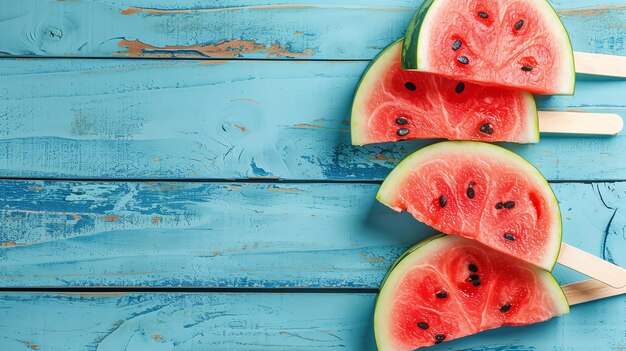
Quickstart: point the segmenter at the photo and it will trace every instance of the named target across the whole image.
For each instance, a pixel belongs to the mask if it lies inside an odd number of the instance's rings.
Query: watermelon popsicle
[[[583,73],[626,77],[626,58],[619,56],[599,55],[573,52],[568,34],[559,17],[546,0],[427,0],[416,13],[406,32],[402,57],[402,68],[439,74],[450,78],[492,86],[508,87],[540,94],[573,95],[575,83],[575,66]]]
[[[435,74],[401,70],[401,59],[402,39],[387,48],[373,61],[364,74],[356,91],[352,107],[351,120],[352,144],[359,145],[412,139],[439,138],[455,140],[474,140],[490,142],[504,141],[523,143],[535,143],[539,141],[539,132],[614,135],[624,127],[620,115],[610,114],[594,114],[571,112],[553,112],[537,111],[534,98],[530,93],[493,87],[488,87],[444,78]]]
[[[482,243],[496,250],[527,262],[548,271],[558,262],[617,288],[626,285],[626,270],[561,242],[561,216],[557,200],[549,184],[537,169],[521,157],[501,147],[486,143],[463,141],[436,143],[421,149],[406,158],[390,173],[381,186],[377,195],[379,201],[396,211],[408,211],[418,220],[444,233],[459,235]]]
[[[436,235],[412,247],[394,263],[383,281],[375,307],[374,328],[377,346],[382,351],[407,351],[429,346],[506,325],[517,326],[541,322],[569,312],[569,306],[576,304],[625,293],[626,289],[613,289],[596,281],[586,281],[570,284],[561,288],[550,273],[522,261],[510,258],[475,241],[456,236]]]

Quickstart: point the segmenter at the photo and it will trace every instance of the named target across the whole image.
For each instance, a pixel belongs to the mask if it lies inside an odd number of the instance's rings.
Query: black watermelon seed
[[[429,325],[425,322],[418,322],[417,325],[419,328],[425,330],[429,328]]]
[[[452,47],[452,49],[456,51],[457,50],[462,46],[462,41],[458,39],[457,39],[453,42]]]
[[[400,136],[406,136],[410,131],[409,129],[405,128],[401,128],[397,130],[397,135]]]
[[[438,200],[440,206],[443,208],[446,206],[447,202],[447,200],[445,196],[443,195],[441,195]]]
[[[493,129],[490,123],[484,123],[486,124],[481,125],[479,129],[481,133],[487,134],[489,135],[493,133]]]
[[[502,202],[498,202],[495,206],[495,208],[499,210],[500,209],[502,209],[504,205],[503,204]]]
[[[473,199],[475,196],[475,192],[471,184],[470,185],[467,190],[467,196],[468,198]]]
[[[488,14],[486,12],[480,11],[479,10],[478,14],[480,17],[485,19],[488,18]]]
[[[460,56],[456,59],[462,64],[467,64],[469,63],[469,59],[465,56]]]
[[[528,71],[532,71],[532,67],[527,65],[525,65],[521,67],[522,70],[528,72]]]
[[[478,267],[474,264],[470,264],[469,263],[468,268],[471,272],[476,272],[478,271]]]
[[[406,82],[405,84],[405,88],[411,91],[415,91],[416,89],[416,87],[414,83],[410,82]]]
[[[445,335],[443,334],[436,334],[435,337],[436,340],[441,342],[442,341],[445,339]]]
[[[444,291],[439,291],[441,292],[437,292],[436,295],[437,298],[445,298],[447,297],[447,293]]]
[[[520,30],[522,27],[524,23],[524,21],[523,20],[519,20],[515,25],[515,27],[514,25],[515,30]]]
[[[511,241],[515,241],[516,239],[514,235],[510,233],[505,233],[504,236],[505,239]]]
[[[459,94],[463,92],[465,87],[465,84],[463,82],[459,82],[456,87],[455,90],[455,92]]]
[[[480,276],[477,274],[470,274],[469,277],[469,279],[473,285],[474,286],[476,287],[480,285],[481,281],[480,280]]]
[[[404,125],[408,123],[408,120],[404,117],[398,117],[395,122],[399,125]]]
[[[511,304],[510,303],[506,303],[500,308],[500,312],[504,313],[509,311],[511,307]]]
[[[513,201],[508,201],[503,204],[503,207],[507,209],[511,209],[515,206],[515,202]]]

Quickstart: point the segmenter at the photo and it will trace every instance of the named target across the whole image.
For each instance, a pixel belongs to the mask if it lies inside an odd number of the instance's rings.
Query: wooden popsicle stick
[[[626,56],[622,56],[598,54],[581,52],[574,52],[575,69],[577,73],[615,77],[626,77]]]
[[[570,305],[574,305],[587,302],[618,295],[626,293],[626,287],[617,289],[596,280],[591,279],[562,286],[562,288]]]
[[[539,123],[539,130],[543,133],[583,134],[596,135],[616,135],[622,130],[624,124],[622,118],[618,114],[596,113],[572,112],[548,111],[538,111]]]
[[[626,286],[626,270],[620,267],[591,254],[577,248],[571,246],[562,242],[557,262],[565,266],[611,286],[615,288],[621,288]]]

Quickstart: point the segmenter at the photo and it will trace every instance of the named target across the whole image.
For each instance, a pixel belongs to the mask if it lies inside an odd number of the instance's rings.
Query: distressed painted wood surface
[[[367,62],[182,61],[31,59],[2,59],[0,63],[0,177],[50,177],[126,179],[251,178],[255,177],[315,180],[380,180],[407,154],[433,141],[410,142],[363,147],[350,146],[349,122],[352,94]],[[570,180],[609,180],[624,179],[626,139],[623,133],[614,137],[564,137],[544,136],[538,145],[513,145],[509,147],[533,162],[549,179]],[[600,80],[580,79],[575,97],[538,97],[538,105],[544,109],[619,113],[626,119],[626,80]]]
[[[373,338],[372,324],[375,294],[128,294],[116,296],[7,293],[0,295],[0,342],[5,350],[39,350],[62,351],[69,350],[211,350],[357,350],[361,351],[376,350]],[[543,323],[521,327],[507,327],[437,345],[428,350],[513,351],[536,350],[620,350],[626,347],[625,333],[626,297],[614,297],[604,301],[574,306],[569,314]]]
[[[334,1],[330,0],[306,1],[284,0],[270,2],[258,0],[247,1],[235,0],[187,0],[174,2],[165,0],[75,0],[71,1],[1,0],[0,5],[0,51],[8,55],[33,56],[128,57],[208,57],[237,58],[371,59],[382,48],[401,37],[416,8],[422,3],[417,0],[348,0]],[[550,1],[559,13],[571,36],[574,50],[624,55],[626,8],[621,0]]]
[[[6,287],[140,286],[247,287],[354,287],[377,288],[391,263],[409,246],[434,233],[432,229],[418,223],[409,215],[396,213],[374,200],[378,184],[282,184],[200,183],[125,183],[30,181],[1,181],[0,190],[0,285]],[[626,183],[562,183],[553,185],[562,208],[565,242],[626,267],[624,231],[626,227],[626,218],[622,212],[626,204]],[[572,282],[582,277],[560,266],[555,273],[561,283]]]
[[[405,155],[432,141],[361,147],[349,146],[349,116],[352,93],[366,64],[380,49],[400,37],[420,0],[273,1],[199,0],[124,0],[22,1],[0,0],[0,54],[8,57],[0,60],[0,179],[0,239],[0,287],[129,287],[284,288],[311,288],[310,293],[142,293],[113,295],[0,293],[0,350],[318,350],[323,349],[374,350],[372,323],[375,294],[355,293],[357,288],[377,288],[388,267],[403,250],[433,232],[405,214],[396,214],[374,201],[377,185],[340,182],[381,180]],[[626,193],[626,180],[625,136],[610,138],[545,136],[537,146],[507,146],[533,161],[549,179],[605,182],[552,184],[562,205],[565,241],[625,267]],[[440,345],[433,350],[618,350],[626,348],[626,297],[622,296],[575,307],[570,315],[544,323],[518,328],[504,328]],[[575,50],[625,55],[626,7],[621,0],[552,0],[571,35]],[[575,97],[540,97],[537,104],[544,109],[618,113],[626,118],[626,80],[598,80],[580,76]],[[245,179],[249,178],[304,180],[313,183],[171,182],[163,183],[136,181],[150,179]],[[11,177],[40,178],[101,178],[133,181],[105,182],[6,180]],[[580,275],[558,266],[554,272],[561,283],[583,279]],[[226,59],[222,60],[126,60],[110,58],[163,58]],[[324,293],[317,288],[339,288],[346,293]]]

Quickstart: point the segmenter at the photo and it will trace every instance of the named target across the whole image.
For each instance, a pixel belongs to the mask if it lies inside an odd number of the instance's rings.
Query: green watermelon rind
[[[419,56],[423,57],[426,55],[420,55],[421,52],[428,53],[429,47],[418,45],[422,41],[424,30],[422,30],[424,23],[432,23],[437,21],[427,19],[432,6],[437,4],[437,0],[426,0],[414,15],[409,25],[405,34],[405,41],[403,46],[402,59],[402,68],[409,70],[419,70],[428,71],[428,64],[420,63]],[[562,77],[561,85],[562,89],[555,95],[574,95],[576,80],[574,54],[571,43],[571,39],[565,27],[557,13],[551,5],[546,0],[530,0],[536,2],[538,6],[542,6],[544,11],[548,17],[552,18],[557,30],[562,31],[562,40],[561,44],[563,51],[568,53],[569,59],[572,68],[570,77]],[[480,84],[482,82],[475,82]]]
[[[435,0],[426,0],[421,6],[414,15],[407,28],[403,44],[402,61],[402,68],[413,70],[419,69],[417,53],[420,33],[420,30],[431,6]]]
[[[362,124],[366,123],[365,113],[361,110],[363,96],[368,96],[367,92],[371,89],[371,86],[377,82],[380,75],[384,73],[387,67],[386,61],[394,59],[394,55],[386,57],[388,52],[404,39],[400,38],[388,46],[379,53],[370,63],[365,70],[364,73],[359,81],[355,90],[351,112],[351,141],[352,145],[363,145],[373,143],[369,140],[368,133],[368,126]],[[533,111],[527,115],[527,120],[529,125],[524,143],[535,143],[539,141],[540,137],[538,116],[538,112],[533,94],[524,92],[524,100],[526,104],[526,111]]]
[[[396,211],[405,210],[394,205],[398,202],[396,189],[400,187],[406,176],[419,164],[440,154],[446,155],[449,151],[454,153],[460,150],[466,154],[473,152],[504,159],[508,163],[517,166],[526,176],[531,178],[540,188],[542,193],[555,210],[551,222],[555,235],[551,236],[553,240],[551,247],[552,256],[547,257],[538,265],[543,269],[551,271],[556,263],[560,250],[562,235],[562,220],[557,198],[548,182],[538,169],[524,158],[511,151],[489,143],[470,141],[445,141],[430,145],[419,150],[408,156],[395,167],[383,182],[376,196],[377,200]]]
[[[355,90],[351,112],[351,141],[352,145],[364,145],[369,143],[368,139],[366,126],[361,125],[364,119],[365,118],[359,117],[365,115],[360,109],[361,103],[360,105],[361,99],[359,97],[363,95],[363,91],[367,90],[369,91],[372,84],[376,83],[376,77],[380,76],[382,70],[388,66],[386,65],[379,65],[380,61],[391,48],[404,39],[398,39],[384,49],[369,63],[359,81]]]
[[[384,285],[388,277],[398,264],[406,257],[418,249],[432,241],[441,237],[446,236],[446,234],[439,233],[425,239],[414,245],[408,249],[395,260],[384,277],[380,286]]]
[[[385,327],[389,327],[389,322],[385,318],[385,312],[389,310],[389,306],[394,298],[395,288],[401,280],[405,272],[414,267],[414,262],[430,251],[440,250],[442,246],[449,245],[444,238],[455,240],[455,236],[450,236],[443,234],[436,234],[416,244],[401,255],[392,265],[383,280],[375,303],[374,322],[375,340],[379,350],[391,351],[393,348],[389,343],[386,337]],[[552,296],[557,305],[556,315],[561,315],[569,313],[570,309],[568,300],[564,292],[552,274],[542,269],[536,268],[534,272],[542,281],[541,286],[550,290],[549,296]]]
[[[427,244],[440,244],[429,248],[435,250],[444,244],[442,241],[437,241],[435,240],[447,236],[444,234],[439,234],[428,238],[418,243],[403,253],[392,265],[385,276],[380,286],[375,305],[374,318],[375,341],[379,350],[391,350],[393,349],[386,346],[388,345],[383,343],[386,339],[383,337],[378,336],[383,334],[384,327],[389,325],[385,319],[381,321],[383,313],[389,309],[385,306],[385,301],[393,301],[393,291],[390,292],[384,288],[391,285],[389,284],[396,283],[392,286],[397,286],[398,281],[403,277],[400,273],[399,277],[396,273],[400,271],[402,265],[406,263],[405,259],[407,259],[413,253],[422,247],[426,248]],[[387,295],[391,295],[388,299]]]

